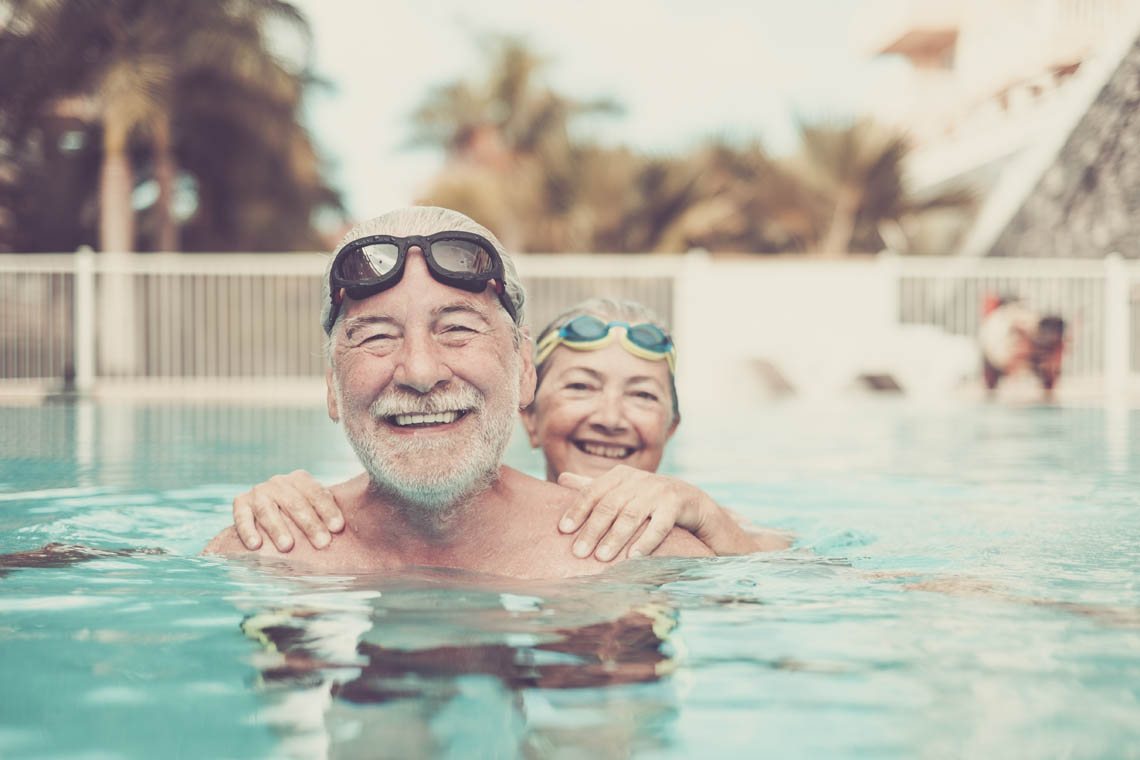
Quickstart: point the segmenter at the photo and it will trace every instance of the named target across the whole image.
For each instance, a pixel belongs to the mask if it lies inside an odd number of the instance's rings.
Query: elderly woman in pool
[[[594,298],[576,305],[555,319],[534,342],[538,382],[535,402],[521,413],[531,445],[544,450],[547,479],[579,491],[579,497],[563,516],[558,529],[566,533],[579,532],[572,551],[579,557],[594,556],[608,562],[625,549],[629,556],[649,555],[675,525],[688,529],[718,554],[736,554],[786,548],[790,541],[780,533],[748,527],[701,490],[678,479],[656,474],[665,446],[681,421],[674,381],[675,350],[671,340],[649,309],[637,303]],[[329,492],[302,470],[268,480],[233,500],[234,522],[244,544],[252,550],[261,546],[257,523],[283,552],[293,547],[280,510],[285,510],[318,548],[331,541],[327,531],[342,531],[345,522]]]

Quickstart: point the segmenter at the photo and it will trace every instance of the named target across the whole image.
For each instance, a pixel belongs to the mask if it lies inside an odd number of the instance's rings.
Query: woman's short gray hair
[[[327,335],[331,336],[335,327],[335,321],[329,322],[332,305],[329,274],[336,252],[355,239],[372,235],[390,235],[395,236],[428,235],[445,231],[458,231],[478,234],[492,243],[502,261],[504,270],[503,286],[507,297],[516,310],[515,324],[520,327],[524,322],[526,293],[513,260],[502,244],[492,232],[463,214],[446,208],[425,206],[413,206],[394,210],[355,225],[341,240],[328,258],[322,283],[322,300],[321,323]]]
[[[619,300],[608,298],[590,298],[575,304],[554,318],[541,332],[534,341],[534,347],[541,345],[544,338],[562,327],[576,317],[586,314],[596,316],[607,321],[622,321],[632,325],[646,323],[656,327],[672,340],[669,330],[652,309],[642,303],[630,300]],[[672,398],[673,421],[680,420],[679,403],[673,372],[669,376],[669,385]],[[541,385],[551,354],[548,354],[542,364],[536,364],[537,381],[536,386]]]

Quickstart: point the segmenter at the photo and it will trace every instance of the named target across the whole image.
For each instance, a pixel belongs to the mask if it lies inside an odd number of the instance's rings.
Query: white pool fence
[[[1015,294],[1039,311],[1063,316],[1070,339],[1064,362],[1065,377],[1101,380],[1106,391],[1130,388],[1140,373],[1140,265],[1111,255],[1102,260],[978,259],[880,256],[830,260],[801,257],[723,256],[694,252],[683,255],[519,255],[517,264],[529,290],[529,324],[539,327],[568,305],[594,294],[637,300],[652,306],[675,330],[686,381],[712,383],[728,363],[765,362],[796,383],[823,366],[804,357],[838,357],[831,368],[842,374],[891,370],[888,343],[898,349],[900,333],[929,336],[906,341],[902,351],[921,363],[924,341],[935,355],[948,339],[965,346],[975,336],[987,294]],[[189,385],[217,387],[317,380],[324,375],[319,296],[324,257],[316,254],[98,254],[85,250],[71,254],[10,254],[0,256],[0,392],[49,392],[69,387],[82,392],[144,387],[176,394]]]

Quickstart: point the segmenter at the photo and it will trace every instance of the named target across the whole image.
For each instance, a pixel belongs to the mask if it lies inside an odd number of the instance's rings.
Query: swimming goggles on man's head
[[[602,348],[613,341],[613,327],[621,327],[620,336],[621,345],[630,353],[637,357],[652,360],[666,359],[671,372],[675,372],[676,351],[671,339],[659,328],[647,322],[634,325],[621,321],[605,321],[593,315],[585,314],[576,317],[541,339],[536,347],[535,365],[539,366],[546,360],[557,346],[562,345],[575,350],[594,350]]]
[[[433,278],[444,284],[474,293],[482,292],[491,281],[501,303],[513,320],[517,322],[517,313],[503,286],[504,270],[502,260],[495,246],[485,238],[477,234],[457,231],[444,231],[425,236],[406,236],[374,235],[359,238],[348,243],[336,253],[330,270],[329,281],[332,304],[325,326],[326,331],[330,331],[345,296],[358,300],[370,297],[397,284],[403,276],[408,249],[413,246],[421,248],[429,271]]]

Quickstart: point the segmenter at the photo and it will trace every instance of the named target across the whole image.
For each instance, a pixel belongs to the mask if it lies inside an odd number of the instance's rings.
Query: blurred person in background
[[[1032,372],[1042,384],[1045,400],[1051,402],[1055,385],[1061,371],[1061,365],[1065,344],[1065,322],[1058,315],[1040,315],[1015,297],[1005,296],[999,298],[991,296],[987,299],[978,338],[982,355],[984,379],[987,392],[992,395],[1003,377],[1027,371]]]
[[[547,480],[578,490],[578,498],[564,513],[557,528],[563,533],[577,533],[572,549],[575,556],[611,561],[623,551],[630,557],[650,554],[675,526],[689,530],[718,555],[785,549],[791,544],[786,535],[747,524],[694,485],[656,473],[666,446],[681,420],[674,379],[676,349],[668,333],[649,308],[634,302],[591,298],[572,307],[549,323],[535,341],[536,396],[522,411],[522,421],[532,447],[543,449]],[[241,539],[251,550],[261,545],[260,526],[284,552],[293,546],[286,516],[319,548],[330,544],[329,531],[343,531],[344,519],[334,497],[306,471],[276,476],[233,499],[234,524]]]

